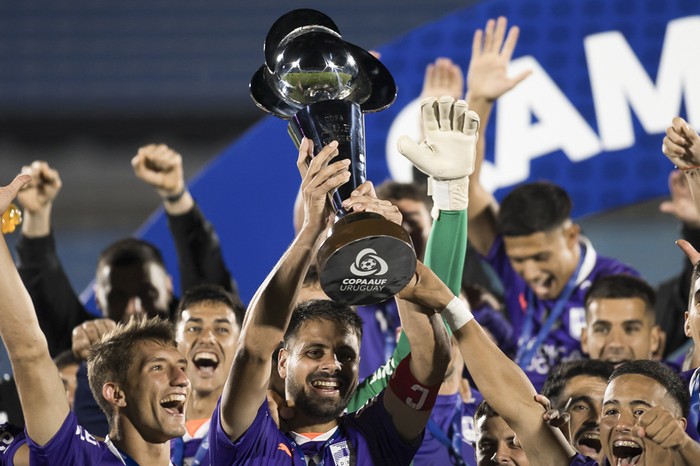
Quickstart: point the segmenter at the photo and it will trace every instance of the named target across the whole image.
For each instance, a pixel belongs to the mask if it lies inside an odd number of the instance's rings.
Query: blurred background
[[[105,245],[138,229],[159,205],[157,195],[134,178],[129,162],[141,144],[164,142],[183,154],[187,178],[192,178],[263,115],[248,96],[248,83],[254,71],[262,64],[262,42],[272,22],[283,13],[297,7],[317,8],[334,18],[346,39],[371,50],[413,29],[478,2],[471,0],[404,0],[400,2],[357,0],[350,2],[295,2],[239,0],[195,2],[178,0],[123,1],[89,0],[30,0],[19,2],[0,2],[0,183],[8,183],[23,165],[37,159],[46,160],[61,173],[63,188],[54,206],[53,219],[61,258],[76,290],[82,290],[92,278],[98,253]],[[639,268],[650,282],[656,283],[680,270],[683,259],[681,253],[648,254],[657,244],[671,244],[678,236],[678,223],[657,211],[658,198],[640,204],[580,219],[585,233],[593,239],[599,253],[618,257]],[[465,50],[471,46],[471,36],[463,36]],[[255,157],[260,154],[251,153],[240,156]],[[8,236],[12,244],[18,234]]]

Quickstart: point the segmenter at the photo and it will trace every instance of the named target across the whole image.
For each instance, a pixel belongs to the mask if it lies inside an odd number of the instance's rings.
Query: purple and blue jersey
[[[211,464],[208,449],[208,434],[210,426],[210,420],[206,420],[196,431],[193,436],[187,433],[182,437],[170,440],[171,454],[171,462],[176,466],[210,466]]]
[[[586,324],[584,302],[586,292],[594,280],[602,276],[621,274],[640,275],[633,268],[615,259],[599,256],[586,238],[580,237],[582,258],[569,299],[563,303],[562,313],[542,341],[529,362],[523,361],[522,368],[539,392],[550,371],[559,363],[582,358],[580,342],[581,333]],[[526,347],[528,343],[534,342],[549,314],[557,304],[557,300],[542,300],[536,297],[522,277],[514,270],[506,253],[502,236],[498,236],[485,259],[489,262],[501,279],[504,285],[506,310],[514,330],[514,343],[521,347]],[[529,339],[524,333],[530,316],[532,316]]]
[[[77,423],[77,418],[71,410],[58,432],[44,446],[40,446],[27,436],[27,442],[29,446],[32,466],[51,465],[51,466],[78,465],[123,466],[124,462],[117,451],[106,444],[97,440]]]
[[[430,423],[425,432],[424,440],[414,458],[413,462],[414,466],[438,466],[458,464],[452,457],[449,449],[452,448],[453,454],[459,453],[464,465],[476,466],[474,446],[476,439],[474,424],[474,415],[478,406],[483,399],[478,391],[472,389],[472,398],[468,403],[464,403],[459,393],[448,395],[439,395],[431,412]],[[450,447],[445,443],[450,442]]]
[[[10,423],[0,424],[0,466],[9,466],[13,465],[14,456],[17,450],[23,445],[27,443],[26,439],[26,435],[23,429]]]
[[[572,457],[570,461],[569,466],[599,466],[599,464],[594,460],[579,453]],[[607,465],[607,461],[602,465],[603,466]]]
[[[384,365],[391,356],[396,346],[396,330],[400,324],[400,320],[395,300],[390,299],[380,303],[362,306],[357,306],[356,310],[363,323],[363,331],[360,349],[359,380],[363,380],[374,373],[378,368]]]
[[[358,412],[341,417],[337,433],[325,442],[320,453],[324,466],[384,465],[389,466],[409,465],[420,443],[409,445],[401,440],[388,413],[383,406],[383,392]],[[231,441],[221,427],[220,416],[220,404],[216,407],[212,420],[209,435],[211,463],[218,465],[242,465],[253,466],[284,465],[306,466],[306,461],[300,447],[287,435],[279,430],[270,414],[267,403],[265,400],[247,431],[236,442]]]

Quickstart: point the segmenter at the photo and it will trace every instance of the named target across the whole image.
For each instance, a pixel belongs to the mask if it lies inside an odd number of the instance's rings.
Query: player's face
[[[525,281],[536,296],[540,299],[553,299],[557,298],[576,269],[578,258],[578,226],[569,224],[546,232],[538,232],[524,236],[504,236],[504,243],[506,252],[514,269]]]
[[[483,416],[476,420],[476,447],[475,452],[478,466],[506,465],[517,466],[529,466],[529,462],[524,452],[521,447],[516,441],[516,437],[513,431],[500,416],[488,417]]]
[[[692,339],[696,347],[700,347],[700,279],[699,277],[693,285],[692,299],[690,307],[685,315],[685,335]]]
[[[650,359],[659,346],[659,331],[652,321],[643,300],[639,298],[630,298],[608,299],[592,299],[587,309],[587,325],[582,335],[581,343],[583,351],[593,359],[600,359],[618,365],[626,361],[641,359]]]
[[[152,443],[161,443],[173,438],[182,436],[185,432],[185,408],[190,389],[189,381],[186,374],[187,360],[175,347],[164,345],[158,342],[150,341],[139,344],[133,353],[133,361],[129,369],[125,392],[126,406],[123,412],[145,440]]]
[[[165,318],[169,317],[169,304],[172,297],[172,286],[170,278],[162,266],[152,261],[145,264],[134,264],[122,266],[100,266],[96,275],[95,294],[98,305],[105,315],[118,322],[126,322],[133,315],[146,313],[149,317],[160,316]]]
[[[417,256],[422,259],[432,223],[431,216],[424,202],[411,199],[402,199],[400,200],[391,200],[392,203],[397,206],[403,216],[402,225],[409,234],[415,247]]]
[[[600,433],[600,426],[601,408],[604,394],[608,381],[597,376],[579,375],[567,380],[560,397],[560,405],[556,408],[562,411],[565,407],[570,416],[571,443],[577,451],[596,460],[599,464],[603,464],[604,453],[601,448]]]
[[[679,411],[663,386],[653,379],[639,374],[626,374],[618,377],[611,382],[605,391],[601,423],[601,439],[606,456],[611,465],[621,464],[639,466],[651,466],[673,464],[672,452],[659,446],[652,441],[639,437],[635,425],[639,417],[646,411],[655,406],[661,406],[673,412]]]
[[[336,418],[343,412],[357,386],[359,363],[359,339],[356,333],[329,320],[323,319],[313,319],[302,324],[297,335],[286,349],[280,350],[279,371],[281,376],[285,381],[287,399],[293,400],[298,409],[311,418],[326,421]]]
[[[224,303],[213,301],[202,301],[191,306],[183,311],[177,326],[177,336],[178,348],[188,361],[187,374],[191,382],[193,390],[199,395],[207,395],[215,392],[220,393],[227,379],[234,356],[239,333],[239,328],[236,322],[233,310]]]

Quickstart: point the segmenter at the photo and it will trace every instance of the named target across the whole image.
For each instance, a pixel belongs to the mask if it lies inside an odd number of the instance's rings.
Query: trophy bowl
[[[338,142],[339,155],[330,162],[345,158],[350,160],[351,179],[330,195],[337,219],[316,254],[322,290],[333,300],[351,305],[372,304],[390,298],[406,286],[415,273],[416,255],[409,235],[402,227],[377,214],[366,212],[347,212],[342,206],[342,201],[350,196],[351,192],[366,180],[366,161],[364,113],[380,111],[392,104],[396,96],[396,86],[390,73],[379,60],[363,49],[343,40],[335,23],[326,15],[313,9],[293,10],[279,18],[270,29],[264,44],[265,63],[253,76],[250,86],[251,96],[258,106],[272,115],[289,121],[288,131],[297,148],[304,137],[313,141],[315,154],[333,140]]]

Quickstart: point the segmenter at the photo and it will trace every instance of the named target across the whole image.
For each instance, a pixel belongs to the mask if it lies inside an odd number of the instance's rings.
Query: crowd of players
[[[314,264],[315,252],[329,225],[328,194],[349,180],[348,161],[339,158],[335,141],[315,153],[312,142],[304,139],[299,148],[300,193],[295,210],[296,237],[246,307],[222,258],[220,239],[187,190],[180,155],[166,145],[143,146],[132,160],[135,175],[160,194],[177,251],[183,296],[177,299],[157,246],[131,237],[108,246],[97,261],[94,297],[103,317],[95,320],[73,292],[57,255],[51,224],[51,207],[61,188],[60,174],[44,162],[34,162],[0,191],[0,212],[16,197],[25,212],[15,265],[3,238],[0,247],[0,332],[14,375],[2,390],[2,408],[10,420],[0,431],[0,464],[65,465],[457,465],[700,465],[700,371],[700,255],[691,244],[700,228],[700,137],[682,118],[674,118],[663,141],[663,152],[678,169],[671,175],[671,199],[663,208],[683,221],[685,239],[678,242],[689,258],[687,270],[655,291],[634,269],[616,259],[599,256],[572,219],[568,193],[551,181],[519,185],[498,204],[479,181],[484,152],[483,134],[495,101],[529,75],[510,77],[506,72],[519,32],[500,17],[475,32],[466,84],[460,67],[443,57],[427,67],[422,97],[420,144],[404,136],[398,148],[427,178],[427,185],[363,182],[342,205],[349,211],[378,213],[408,229],[419,259],[414,278],[392,301],[354,308],[328,300],[321,290]]]

